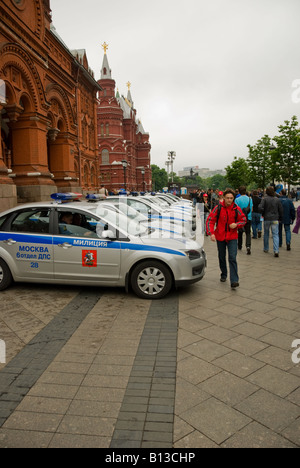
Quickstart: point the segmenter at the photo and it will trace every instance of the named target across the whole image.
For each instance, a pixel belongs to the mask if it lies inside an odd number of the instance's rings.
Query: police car
[[[125,203],[129,206],[134,208],[134,209],[147,216],[152,220],[160,220],[170,222],[174,224],[180,224],[183,226],[188,226],[188,229],[196,229],[196,221],[194,217],[189,213],[185,214],[163,209],[159,206],[145,197],[123,196],[111,196],[106,199],[106,201],[115,203],[116,202],[120,202]]]
[[[141,228],[144,229],[146,224],[153,229],[153,237],[166,237],[173,238],[186,237],[194,240],[196,239],[196,235],[195,231],[190,230],[186,224],[174,223],[170,220],[166,220],[158,219],[153,220],[147,217],[130,206],[120,201],[115,202],[103,200],[99,202],[98,209],[98,214],[100,214],[100,208],[110,211],[115,212],[123,213],[128,219],[128,221],[133,220],[141,225]]]
[[[206,268],[206,255],[201,246],[194,241],[186,238],[170,239],[152,237],[153,229],[146,225],[142,230],[140,224],[133,221],[129,223],[122,213],[118,214],[112,222],[108,221],[105,216],[97,213],[97,206],[84,202],[75,202],[70,195],[68,203],[59,203],[59,195],[56,201],[22,205],[0,214],[0,290],[8,288],[13,281],[21,282],[71,284],[76,285],[125,287],[127,291],[131,288],[140,297],[146,299],[160,299],[168,294],[173,286],[179,287],[198,282],[204,277]],[[61,197],[68,198],[68,194]]]
[[[176,204],[169,203],[162,199],[158,197],[148,196],[146,196],[142,198],[147,200],[151,203],[157,206],[166,213],[170,213],[173,217],[174,216],[178,217],[179,216],[185,220],[190,222],[195,221],[196,215],[196,210],[191,206],[184,206]]]
[[[185,207],[193,207],[193,203],[191,200],[183,199],[185,198],[180,198],[172,194],[168,193],[158,193],[154,196],[161,198],[161,199],[169,201],[172,204],[174,204]]]

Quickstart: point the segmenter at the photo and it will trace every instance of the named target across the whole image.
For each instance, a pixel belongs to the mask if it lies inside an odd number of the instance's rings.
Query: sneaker
[[[247,255],[251,255],[251,249],[249,246],[247,249]]]
[[[291,245],[289,244],[287,244],[287,250],[290,251],[291,249]]]
[[[231,284],[231,288],[233,289],[237,289],[235,288],[239,287],[239,283],[237,282],[235,282]]]
[[[264,253],[269,253],[269,251],[268,250],[264,250]]]
[[[258,233],[258,238],[261,238],[262,237],[262,233],[260,230]]]
[[[274,257],[278,258],[279,257],[279,253],[277,252],[275,252],[274,255]]]
[[[226,282],[227,280],[227,278],[223,276],[221,276],[220,281],[222,282]]]

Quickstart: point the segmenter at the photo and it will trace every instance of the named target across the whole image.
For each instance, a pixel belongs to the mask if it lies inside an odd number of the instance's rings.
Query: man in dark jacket
[[[280,201],[283,207],[283,216],[282,221],[279,225],[279,247],[282,247],[283,241],[282,233],[283,231],[283,226],[284,226],[286,237],[287,250],[291,250],[291,226],[294,222],[296,217],[296,211],[292,200],[287,197],[286,190],[282,189],[281,194]]]
[[[226,259],[226,252],[228,249],[231,285],[232,289],[236,289],[239,285],[239,281],[237,261],[238,241],[238,229],[243,228],[247,222],[247,218],[239,207],[234,202],[235,193],[231,189],[227,189],[224,193],[224,201],[214,208],[207,220],[207,232],[213,242],[217,242],[220,269],[221,271],[221,282],[226,282],[228,274]]]
[[[266,190],[266,195],[259,206],[259,210],[262,214],[264,218],[264,252],[269,253],[269,232],[271,228],[273,238],[273,242],[274,256],[279,258],[279,222],[282,221],[283,215],[283,208],[281,203],[279,199],[275,196],[275,192],[274,188],[270,186]]]

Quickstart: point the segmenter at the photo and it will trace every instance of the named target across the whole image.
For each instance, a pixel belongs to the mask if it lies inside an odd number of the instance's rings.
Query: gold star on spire
[[[127,85],[129,91],[131,87],[131,84],[128,80]]]
[[[104,51],[105,55],[106,55],[108,47],[109,47],[108,44],[107,45],[105,41],[103,45],[102,43],[102,47]]]

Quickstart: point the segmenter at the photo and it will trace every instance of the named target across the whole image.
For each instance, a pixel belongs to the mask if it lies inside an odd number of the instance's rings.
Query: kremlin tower
[[[98,136],[100,167],[100,185],[104,185],[109,191],[113,192],[121,188],[125,188],[129,191],[151,191],[152,187],[150,154],[151,146],[149,142],[149,134],[145,132],[141,122],[137,117],[137,112],[134,105],[130,89],[132,84],[127,83],[128,91],[126,97],[116,92],[116,84],[112,77],[112,73],[108,62],[107,51],[108,45],[103,43],[104,55],[101,73],[101,79],[97,82],[101,87],[98,96],[97,122],[98,128]]]

